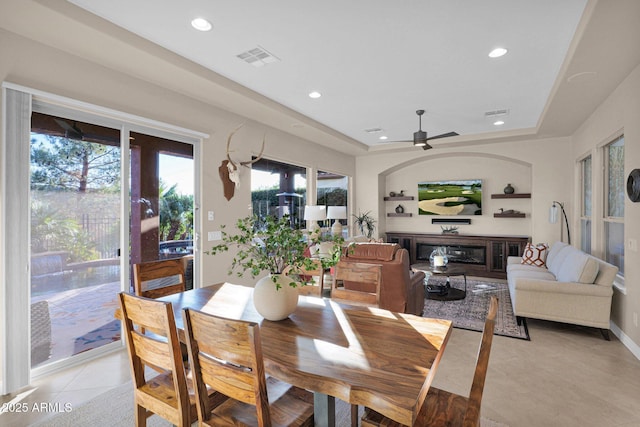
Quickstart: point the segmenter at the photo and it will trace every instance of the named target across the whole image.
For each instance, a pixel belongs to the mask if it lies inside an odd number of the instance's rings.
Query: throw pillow
[[[547,254],[549,247],[546,243],[539,243],[535,245],[528,242],[523,252],[521,264],[526,264],[533,265],[539,267],[546,267],[545,263]]]

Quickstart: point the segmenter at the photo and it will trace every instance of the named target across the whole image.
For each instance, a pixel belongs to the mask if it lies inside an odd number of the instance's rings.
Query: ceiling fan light
[[[423,147],[427,145],[426,140],[414,140],[413,145],[419,147]]]

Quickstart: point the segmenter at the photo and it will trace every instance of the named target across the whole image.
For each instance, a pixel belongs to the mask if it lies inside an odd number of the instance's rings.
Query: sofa
[[[380,291],[379,307],[391,311],[414,314],[421,316],[424,306],[424,282],[425,276],[424,272],[413,272],[410,268],[410,260],[408,251],[395,243],[372,243],[356,242],[345,246],[340,261],[376,264],[382,265],[382,281]],[[376,292],[372,285],[369,289],[366,284],[345,281],[343,285],[346,289],[350,289],[368,292]]]
[[[610,314],[613,291],[613,284],[618,268],[563,242],[555,242],[544,257],[546,245],[535,247],[529,243],[522,257],[507,257],[507,277],[510,295],[514,313],[520,322],[529,318],[541,319],[585,326],[599,328],[604,338],[609,340]],[[535,251],[535,257],[530,255]]]

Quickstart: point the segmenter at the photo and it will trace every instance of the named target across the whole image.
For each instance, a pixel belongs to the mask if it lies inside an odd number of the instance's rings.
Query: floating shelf
[[[516,213],[506,214],[498,213],[494,213],[494,218],[525,218],[527,214],[523,213]]]
[[[510,194],[492,194],[491,197],[493,199],[500,199],[521,198],[531,198],[531,193],[514,193]]]
[[[412,196],[392,196],[394,197],[389,196],[385,196],[384,199],[384,201],[401,201],[414,200],[414,197]]]
[[[412,215],[412,213],[387,213],[387,216],[390,217],[411,217]]]

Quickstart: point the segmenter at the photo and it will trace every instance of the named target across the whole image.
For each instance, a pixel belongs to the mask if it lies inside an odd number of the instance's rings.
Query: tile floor
[[[623,427],[640,426],[640,362],[614,336],[610,342],[603,340],[598,330],[531,320],[529,324],[531,342],[498,336],[494,338],[483,403],[483,416],[513,427]],[[117,385],[128,381],[130,376],[126,351],[120,351],[88,363],[35,381],[33,389],[27,391],[20,402],[29,404],[44,402],[70,403],[75,406]],[[435,379],[435,386],[466,395],[470,386],[480,334],[476,332],[454,329]],[[5,412],[0,415],[0,426],[25,427],[52,414],[32,412],[21,414]],[[14,395],[0,397],[1,402],[19,401]],[[104,426],[110,425],[106,419]]]

